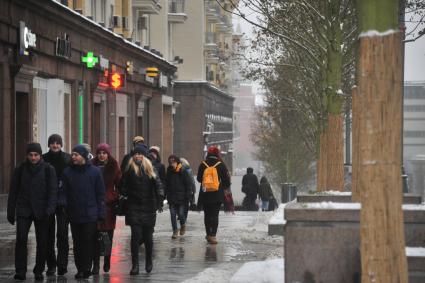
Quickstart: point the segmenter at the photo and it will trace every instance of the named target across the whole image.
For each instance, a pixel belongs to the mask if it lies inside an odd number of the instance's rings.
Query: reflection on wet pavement
[[[168,210],[157,216],[157,226],[155,227],[153,261],[154,268],[151,274],[145,274],[144,269],[144,247],[140,247],[140,264],[141,274],[131,278],[128,274],[131,267],[130,244],[130,228],[124,225],[124,218],[119,216],[115,233],[112,253],[110,274],[102,274],[92,277],[88,282],[103,282],[118,283],[143,281],[144,282],[180,282],[193,277],[207,268],[216,267],[224,263],[229,266],[235,271],[246,261],[263,260],[269,255],[283,252],[283,238],[267,236],[267,229],[265,224],[272,213],[238,212],[234,215],[225,215],[221,212],[218,236],[219,245],[208,245],[205,239],[203,223],[203,213],[190,212],[187,225],[187,234],[174,240],[171,239],[172,230]],[[12,279],[14,272],[14,239],[15,227],[8,224],[0,224],[1,228],[0,237],[0,282],[16,282]],[[71,239],[70,235],[70,255],[67,276],[46,278],[44,282],[75,282],[74,277],[76,270],[74,265]],[[29,261],[27,278],[30,283],[33,279],[32,270],[35,258],[35,237],[32,229],[29,240]],[[101,271],[103,262],[101,258]]]

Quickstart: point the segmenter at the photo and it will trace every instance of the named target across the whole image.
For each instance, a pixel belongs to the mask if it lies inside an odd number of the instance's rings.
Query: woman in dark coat
[[[273,195],[271,187],[266,177],[264,176],[263,176],[260,181],[259,192],[259,196],[262,202],[262,211],[268,211],[269,207],[269,202],[273,197]]]
[[[105,143],[102,143],[97,146],[96,152],[96,156],[92,161],[93,165],[97,166],[102,172],[104,182],[106,190],[105,195],[106,216],[105,217],[105,221],[97,223],[97,228],[99,232],[107,232],[112,245],[114,232],[116,222],[116,217],[112,210],[114,205],[117,203],[119,194],[116,188],[120,181],[121,177],[121,171],[118,163],[111,154],[111,149],[109,145]],[[96,242],[95,253],[93,261],[93,265],[92,274],[96,275],[99,274],[100,250],[99,242]],[[103,268],[104,272],[109,272],[110,268],[110,255],[105,255]]]
[[[131,245],[132,267],[129,275],[135,275],[139,274],[139,246],[143,239],[145,246],[145,268],[146,272],[150,273],[152,269],[153,233],[156,220],[156,211],[162,208],[162,202],[164,198],[164,192],[161,181],[156,174],[154,169],[151,163],[147,157],[148,153],[147,147],[143,145],[139,145],[134,148],[132,157],[125,168],[123,175],[121,187],[121,193],[127,200],[125,218],[126,225],[131,226]]]
[[[219,190],[212,192],[206,192],[202,186],[200,192],[199,190],[198,206],[202,206],[204,211],[204,221],[206,232],[206,238],[209,244],[217,244],[216,234],[217,232],[219,220],[219,211],[221,206],[225,199],[225,192],[229,189],[231,184],[229,171],[220,157],[220,150],[215,146],[210,146],[208,150],[207,156],[204,162],[199,165],[197,177],[198,182],[202,183],[204,172],[208,166],[209,167],[216,166],[219,182]]]

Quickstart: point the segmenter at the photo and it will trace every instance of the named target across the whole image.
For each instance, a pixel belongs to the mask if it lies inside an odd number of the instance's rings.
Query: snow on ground
[[[184,283],[222,283],[229,282],[229,278],[231,278],[234,272],[234,268],[236,268],[231,264],[223,264],[216,267],[206,268],[206,269],[199,273],[194,277],[186,280],[181,283]]]
[[[287,204],[280,204],[277,210],[271,218],[270,217],[269,224],[274,225],[285,224],[286,222],[284,219],[284,209]]]
[[[275,259],[264,261],[255,261],[246,263],[234,274],[230,280],[230,283],[280,283],[284,282],[284,263],[282,258],[277,258],[279,259]]]
[[[406,256],[411,257],[425,257],[425,248],[421,247],[406,247]]]

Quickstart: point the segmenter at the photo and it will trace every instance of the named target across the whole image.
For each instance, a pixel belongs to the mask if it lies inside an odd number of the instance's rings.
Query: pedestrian
[[[145,269],[147,273],[150,273],[153,267],[152,259],[153,243],[153,234],[156,221],[156,210],[162,211],[162,202],[164,198],[164,192],[162,184],[159,178],[156,174],[151,162],[147,157],[148,153],[148,148],[144,145],[137,145],[132,152],[133,155],[125,169],[120,187],[120,193],[127,198],[125,213],[125,223],[131,227],[131,247],[132,267],[129,275],[135,275],[139,274],[139,245],[143,242],[145,246]]]
[[[52,166],[42,160],[42,150],[39,143],[28,143],[26,150],[26,161],[15,168],[12,176],[8,198],[7,217],[9,223],[14,225],[16,220],[15,265],[15,274],[14,278],[17,280],[25,280],[27,269],[27,245],[29,232],[32,222],[34,222],[36,239],[36,259],[35,266],[33,270],[36,282],[44,280],[43,274],[45,267],[47,252],[47,237],[49,226],[49,219],[55,212],[57,201],[57,197],[58,185],[55,170]]]
[[[131,151],[123,157],[122,162],[120,168],[122,173],[123,172],[124,172],[129,162],[133,155],[133,151],[136,146],[139,145],[144,145],[144,137],[140,136],[135,136],[133,139],[133,147]]]
[[[262,204],[262,211],[268,211],[269,209],[269,203],[273,198],[273,194],[272,189],[270,184],[265,176],[263,176],[260,181],[259,190],[259,196],[261,200]]]
[[[165,184],[166,172],[164,164],[161,163],[160,150],[161,149],[157,146],[151,146],[149,150],[149,154],[148,156],[151,161],[152,164],[156,170],[160,179],[163,184]]]
[[[118,163],[111,154],[111,148],[107,143],[102,143],[97,146],[96,155],[92,161],[93,165],[97,167],[101,170],[106,189],[105,200],[106,212],[105,221],[101,222],[98,222],[97,228],[98,232],[107,232],[112,246],[114,231],[116,224],[116,216],[113,212],[113,207],[118,201],[119,194],[117,187],[121,178],[121,171]],[[98,275],[100,266],[100,246],[97,240],[95,248],[95,256],[94,254],[92,273],[94,275]],[[105,255],[103,269],[106,274],[110,269],[110,255]]]
[[[187,171],[183,169],[183,166],[179,158],[175,155],[170,155],[168,159],[168,165],[166,179],[166,192],[167,200],[169,205],[171,220],[172,228],[173,230],[172,239],[176,239],[180,232],[180,235],[184,235],[186,231],[186,223],[185,210],[190,198],[192,190],[192,184],[189,175]],[[180,224],[180,229],[178,229],[177,221],[176,217],[178,216]]]
[[[189,209],[194,210],[196,209],[195,199],[196,189],[196,185],[195,180],[193,176],[193,171],[191,167],[189,162],[184,158],[180,157],[180,160],[182,164],[183,168],[188,174],[190,178],[191,184],[191,189],[188,203],[186,203],[185,208],[185,214],[186,224],[187,222]]]
[[[259,184],[257,176],[253,173],[253,168],[249,167],[247,169],[247,174],[244,175],[242,179],[242,192],[246,194],[246,196],[243,201],[243,207],[245,210],[254,211],[258,210],[258,208],[256,202],[257,197],[259,188]]]
[[[89,156],[89,152],[84,145],[79,144],[73,148],[71,156],[72,165],[64,170],[62,177],[64,198],[66,202],[66,207],[69,218],[73,240],[74,258],[77,270],[76,279],[88,279],[91,275],[91,264],[93,259],[96,240],[97,222],[105,220],[105,188],[101,171],[88,160]]]
[[[58,275],[63,275],[67,273],[69,248],[68,229],[69,221],[65,210],[65,206],[62,200],[58,199],[58,203],[55,214],[50,217],[49,222],[49,227],[47,243],[47,268],[46,275],[51,276],[55,274],[57,268]],[[49,151],[42,156],[44,161],[47,162],[54,167],[58,182],[58,191],[62,191],[62,174],[65,168],[70,165],[71,155],[61,150],[63,145],[61,136],[57,134],[52,134],[48,139],[48,143]],[[57,258],[55,252],[55,236],[57,239]],[[56,236],[55,235],[56,226],[57,224],[57,229]],[[58,193],[59,196],[64,194]],[[56,222],[55,220],[55,216],[56,214]]]
[[[91,146],[87,143],[83,143],[80,145],[83,145],[88,151],[88,156],[87,160],[91,162],[94,157],[92,153],[92,151]]]
[[[206,240],[211,244],[217,244],[218,242],[216,237],[219,221],[219,211],[221,206],[224,201],[224,191],[230,188],[230,175],[226,166],[220,157],[220,150],[215,146],[210,146],[208,149],[206,159],[199,165],[197,177],[197,181],[201,183],[201,190],[199,191],[198,206],[202,206],[204,211],[204,221],[206,232]]]

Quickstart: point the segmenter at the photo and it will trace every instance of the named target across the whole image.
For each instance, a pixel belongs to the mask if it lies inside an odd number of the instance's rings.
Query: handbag
[[[117,202],[115,204],[112,209],[112,212],[117,216],[124,216],[126,213],[126,211],[127,197],[120,195]]]
[[[100,256],[110,256],[111,254],[112,247],[112,243],[107,232],[98,232],[98,236],[97,240],[98,240]]]

